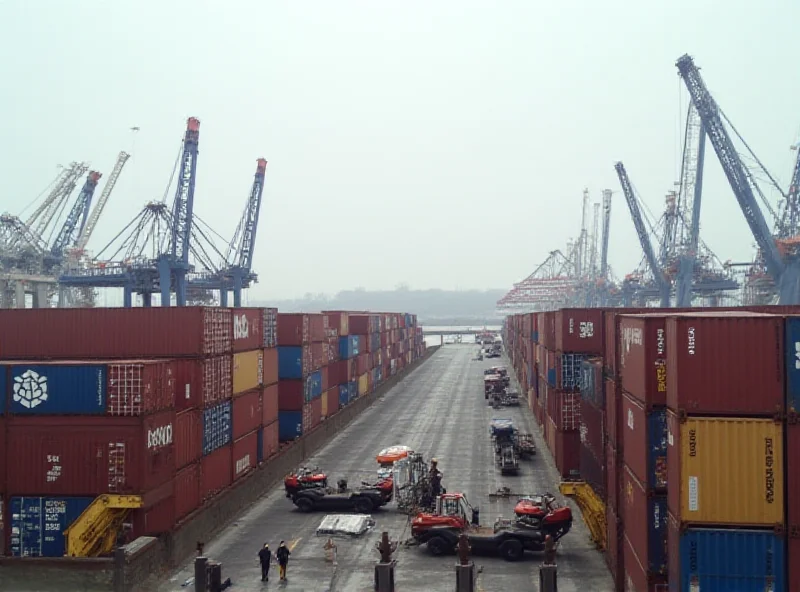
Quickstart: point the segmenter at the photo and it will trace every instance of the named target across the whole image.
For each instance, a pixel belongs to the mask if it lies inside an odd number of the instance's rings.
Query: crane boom
[[[52,255],[59,257],[64,254],[65,250],[73,246],[73,242],[84,227],[88,214],[94,192],[101,176],[100,172],[90,171],[83,187],[61,228],[50,250]]]
[[[240,225],[241,230],[235,265],[248,272],[252,269],[254,249],[261,203],[264,188],[265,172],[268,161],[260,157],[257,161],[257,168],[249,198]]]
[[[188,268],[189,260],[193,210],[193,202],[195,185],[198,151],[200,122],[197,118],[191,117],[187,121],[187,126],[184,138],[184,146],[180,164],[180,175],[173,204],[173,222],[171,246],[171,254],[174,261]]]
[[[92,210],[85,225],[82,230],[76,243],[76,249],[80,251],[84,250],[94,230],[114,188],[117,181],[125,164],[130,157],[130,155],[122,150],[119,154],[115,165],[107,181],[96,204]]]
[[[603,225],[601,250],[600,277],[605,281],[608,276],[608,255],[609,243],[610,223],[612,196],[612,191],[607,189],[603,191]]]
[[[76,187],[78,179],[88,171],[88,163],[73,162],[64,169],[63,173],[58,179],[53,189],[36,211],[26,220],[25,224],[34,234],[44,237],[47,229],[62,204]]]

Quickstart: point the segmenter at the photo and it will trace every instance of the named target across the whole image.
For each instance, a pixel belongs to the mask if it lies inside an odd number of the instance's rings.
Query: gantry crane
[[[57,266],[62,262],[67,250],[75,247],[78,238],[85,227],[95,189],[102,175],[96,171],[89,171],[85,184],[80,192],[50,249],[50,254],[53,259],[52,265]]]
[[[608,306],[611,286],[608,259],[609,242],[612,198],[612,191],[607,189],[603,191],[603,200],[602,205],[603,213],[600,263],[599,280],[599,305],[603,307]]]

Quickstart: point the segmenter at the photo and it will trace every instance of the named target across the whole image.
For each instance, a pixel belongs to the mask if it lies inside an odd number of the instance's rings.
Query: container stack
[[[360,336],[350,334],[349,313],[341,311],[327,312],[330,326],[338,329],[338,360],[329,373],[329,381],[337,388],[339,409],[345,407],[358,397],[358,376],[357,361],[362,352],[361,347]]]
[[[381,355],[380,347],[381,339],[381,315],[371,314],[350,314],[349,323],[350,334],[358,337],[361,353],[357,356],[356,371],[358,397],[370,394],[376,375],[372,370],[377,367],[379,376],[380,371]]]
[[[311,320],[314,315],[302,314],[288,314],[278,313],[278,358],[279,372],[278,401],[279,439],[281,443],[295,440],[308,431],[314,420],[312,410],[313,401],[318,400],[322,393],[322,372],[315,368],[311,336],[312,326]],[[321,421],[321,402],[317,401],[318,415]],[[321,363],[321,352],[317,361]]]
[[[322,384],[323,392],[321,398],[321,420],[324,421],[338,412],[339,408],[339,363],[340,359],[339,344],[341,317],[324,313],[322,314],[324,330],[323,359],[324,365],[322,369]]]

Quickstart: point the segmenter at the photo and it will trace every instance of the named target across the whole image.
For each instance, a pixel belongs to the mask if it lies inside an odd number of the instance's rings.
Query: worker
[[[281,541],[278,549],[276,552],[276,556],[279,565],[280,581],[287,581],[286,573],[289,557],[291,554],[290,550],[287,548],[284,541]]]
[[[432,457],[429,476],[431,491],[431,495],[434,501],[442,492],[441,484],[442,474],[438,469],[438,459]]]
[[[268,578],[272,554],[270,549],[268,543],[265,543],[261,550],[259,551],[258,556],[260,561],[262,577],[260,581],[264,582],[268,581]]]

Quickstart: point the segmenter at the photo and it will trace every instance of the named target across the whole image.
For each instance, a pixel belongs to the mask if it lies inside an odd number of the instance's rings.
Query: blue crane
[[[101,175],[98,171],[90,171],[83,187],[67,216],[57,236],[50,249],[51,256],[57,261],[62,261],[67,249],[74,247],[78,238],[85,226],[89,213],[93,196]]]
[[[601,283],[600,298],[600,307],[607,306],[609,294],[609,281],[608,258],[610,227],[612,196],[611,190],[603,190],[603,200],[602,204],[603,212],[601,254],[600,269],[599,278]]]

